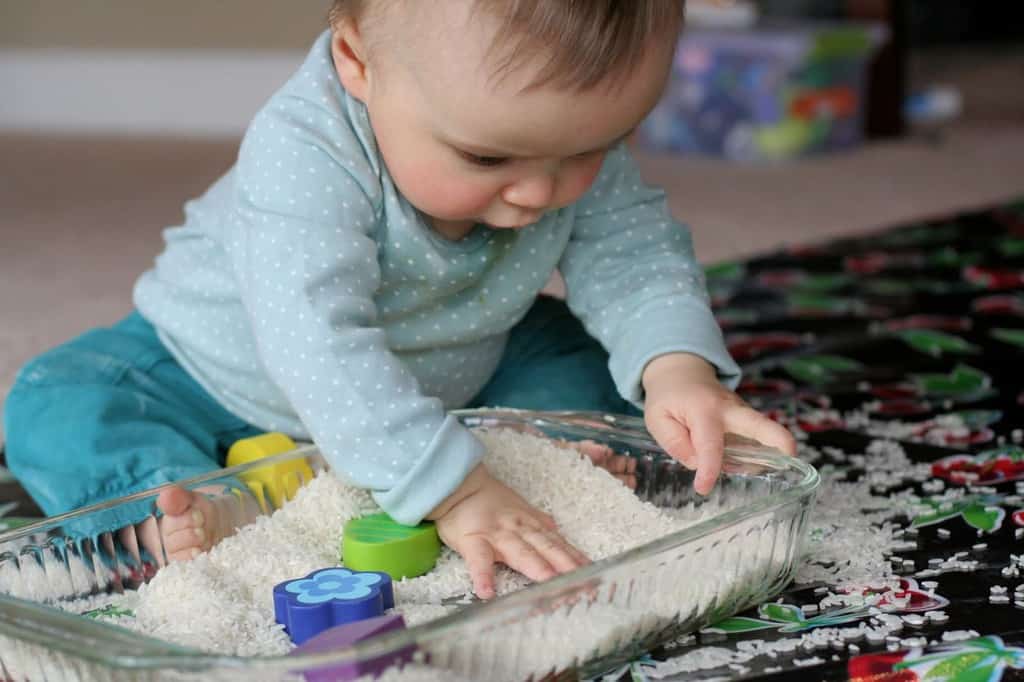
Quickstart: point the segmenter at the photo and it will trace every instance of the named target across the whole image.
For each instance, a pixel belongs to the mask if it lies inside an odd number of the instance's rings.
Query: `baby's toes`
[[[206,524],[206,516],[197,504],[188,508],[184,512],[174,515],[167,514],[161,520],[161,530],[165,538],[182,530],[194,528],[203,528]]]
[[[188,560],[209,549],[215,540],[210,529],[211,513],[203,511],[205,499],[197,495],[192,505],[182,513],[177,515],[165,515],[161,520],[161,529],[165,551],[169,560],[174,561]]]
[[[164,541],[165,550],[169,560],[174,561],[186,561],[194,558],[207,549],[208,541],[205,529],[201,527],[186,527],[165,536]]]
[[[190,559],[209,548],[210,534],[206,526],[207,518],[199,508],[193,507],[179,515],[165,516],[162,521],[161,529],[164,541],[165,550],[170,560],[185,560]]]

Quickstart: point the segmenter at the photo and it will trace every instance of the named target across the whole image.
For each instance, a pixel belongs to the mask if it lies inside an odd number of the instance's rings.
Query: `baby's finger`
[[[617,454],[611,447],[593,441],[585,440],[572,444],[575,448],[589,459],[597,467],[605,469],[629,488],[636,489],[636,479],[634,474],[636,469],[636,460],[631,457]]]
[[[691,469],[696,468],[697,463],[689,429],[683,424],[671,417],[666,415],[648,416],[645,421],[648,429],[659,445],[672,457]]]
[[[636,462],[634,458],[623,455],[611,455],[601,466],[617,477],[634,473],[636,468]]]
[[[579,553],[570,552],[570,546],[556,533],[552,531],[528,531],[523,534],[524,539],[531,544],[540,555],[559,573],[564,573],[574,570],[582,565],[579,559]]]
[[[693,422],[691,426],[691,433],[698,463],[694,487],[699,494],[706,495],[712,490],[721,472],[724,452],[724,427],[720,420],[714,417],[705,417]]]
[[[569,442],[568,444],[575,449],[590,459],[597,465],[602,466],[604,461],[614,454],[614,451],[608,446],[592,440],[581,440],[583,441]]]
[[[531,509],[530,512],[531,521],[524,522],[520,527],[522,530],[551,531],[558,532],[558,526],[556,521],[553,516],[537,509]],[[535,522],[539,522],[541,528],[538,528]]]
[[[578,567],[590,564],[591,562],[590,558],[577,548],[567,541],[565,541],[565,549],[576,562]]]
[[[616,455],[606,464],[606,469],[617,479],[630,489],[636,489],[636,459],[632,457],[624,455]]]
[[[752,438],[762,443],[773,447],[787,454],[796,455],[796,442],[789,430],[750,407],[743,406],[728,411],[725,416],[725,424],[727,429],[740,435]]]
[[[466,563],[469,570],[475,594],[482,599],[489,599],[495,596],[494,583],[494,570],[495,556],[491,545],[481,537],[466,537],[457,549]]]
[[[543,581],[554,577],[558,573],[547,559],[540,555],[538,551],[520,535],[513,533],[502,533],[494,543],[494,548],[500,560],[514,570],[537,582]]]

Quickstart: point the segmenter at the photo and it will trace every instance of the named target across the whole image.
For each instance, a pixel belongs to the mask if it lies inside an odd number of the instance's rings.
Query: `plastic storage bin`
[[[513,411],[464,411],[458,414],[467,426],[517,429],[570,440],[593,439],[637,458],[638,496],[695,520],[695,525],[611,558],[523,590],[402,631],[391,632],[349,648],[314,655],[250,658],[215,655],[163,642],[54,608],[62,600],[138,587],[159,569],[137,550],[134,533],[139,526],[83,535],[82,528],[100,529],[108,518],[122,518],[126,507],[153,509],[155,494],[151,491],[50,519],[0,535],[0,670],[8,680],[297,680],[324,667],[374,658],[415,645],[441,679],[506,680],[598,674],[656,645],[772,597],[792,579],[809,510],[820,479],[809,464],[747,443],[728,446],[724,474],[713,494],[703,499],[692,492],[693,473],[664,455],[635,418],[587,413],[537,413]],[[325,466],[311,446],[257,463],[261,466],[307,456],[318,470]],[[182,482],[190,488],[251,470],[256,462]]]
[[[884,37],[884,28],[877,24],[825,26],[807,25],[765,26],[747,30],[686,29],[680,43],[665,96],[639,128],[639,143],[648,149],[725,157],[736,160],[776,160],[853,147],[862,140],[865,71],[869,59]]]

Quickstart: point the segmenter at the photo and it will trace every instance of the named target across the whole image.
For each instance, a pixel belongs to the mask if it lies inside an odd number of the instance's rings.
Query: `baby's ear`
[[[368,95],[369,87],[369,73],[366,57],[365,43],[356,23],[348,18],[339,20],[333,25],[332,40],[332,55],[337,73],[344,88],[349,94],[365,103]]]

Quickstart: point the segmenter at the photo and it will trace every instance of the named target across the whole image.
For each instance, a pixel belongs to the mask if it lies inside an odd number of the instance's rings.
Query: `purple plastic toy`
[[[277,622],[282,624],[294,643],[300,645],[324,631],[336,626],[377,617],[394,606],[392,580],[387,573],[354,571],[339,567],[317,570],[303,578],[286,581],[275,586],[273,592],[275,615]]]
[[[405,623],[401,615],[391,614],[332,628],[311,639],[303,645],[292,651],[291,655],[312,654],[341,649],[390,631],[404,629]],[[328,682],[336,680],[351,680],[367,674],[377,675],[393,665],[410,661],[415,653],[415,646],[410,645],[402,650],[374,659],[357,663],[342,663],[326,666],[318,669],[304,671],[305,679],[309,682]]]

